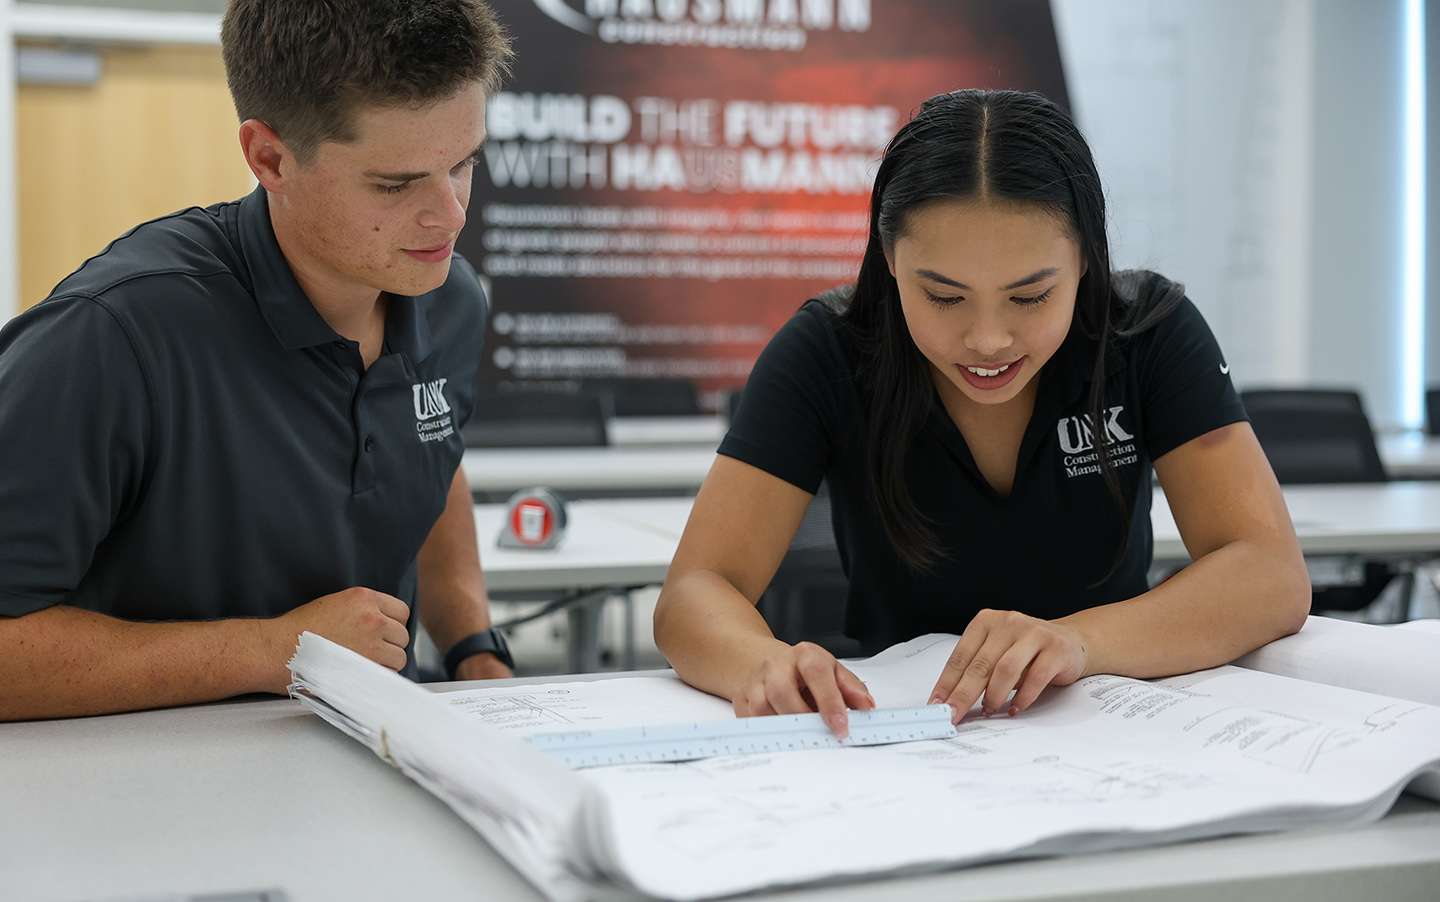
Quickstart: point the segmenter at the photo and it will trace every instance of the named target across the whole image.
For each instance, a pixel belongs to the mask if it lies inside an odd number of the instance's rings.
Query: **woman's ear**
[[[896,275],[895,271],[893,248],[885,248],[883,251],[887,264],[888,269],[892,277],[894,279]]]
[[[293,164],[294,157],[274,130],[266,123],[257,119],[248,119],[240,124],[239,139],[246,162],[257,180],[268,192],[282,193],[285,186],[287,164]]]

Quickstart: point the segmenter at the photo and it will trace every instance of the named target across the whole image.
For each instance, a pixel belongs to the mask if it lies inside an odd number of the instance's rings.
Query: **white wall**
[[[1426,0],[1427,88],[1427,270],[1431,274],[1427,284],[1426,315],[1428,340],[1426,353],[1428,382],[1432,386],[1440,387],[1440,1]],[[1440,429],[1440,424],[1432,424],[1432,428]]]
[[[1052,0],[1075,116],[1090,139],[1110,195],[1115,264],[1151,267],[1183,282],[1213,325],[1240,386],[1306,384],[1358,386],[1377,428],[1400,427],[1402,0]],[[1433,351],[1431,372],[1440,374]]]
[[[1311,369],[1318,380],[1360,385],[1377,428],[1401,421],[1403,240],[1403,76],[1402,4],[1396,0],[1358,4],[1352,0],[1317,0],[1316,55],[1323,62],[1315,70],[1314,265],[1313,332],[1311,346]]]

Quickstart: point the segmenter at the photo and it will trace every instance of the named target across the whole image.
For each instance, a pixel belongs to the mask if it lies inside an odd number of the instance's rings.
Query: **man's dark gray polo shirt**
[[[473,268],[457,256],[444,286],[423,296],[390,300],[383,354],[366,372],[357,345],[336,334],[302,293],[275,241],[263,189],[240,201],[181,212],[141,225],[82,266],[45,300],[0,330],[0,615],[21,615],[61,603],[143,622],[278,615],[323,595],[362,585],[415,602],[417,553],[442,510],[464,449],[458,428],[470,413],[486,308]]]

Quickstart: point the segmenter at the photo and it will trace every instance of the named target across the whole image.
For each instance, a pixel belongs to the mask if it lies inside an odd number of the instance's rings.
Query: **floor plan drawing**
[[[590,900],[586,880],[608,880],[659,898],[701,899],[807,882],[955,867],[993,860],[1120,848],[1239,833],[1365,822],[1382,816],[1405,788],[1440,797],[1440,707],[1398,694],[1384,695],[1235,665],[1153,680],[1098,674],[1049,690],[1017,717],[968,715],[949,738],[908,738],[875,745],[796,746],[729,754],[720,745],[685,761],[572,766],[523,740],[544,732],[594,734],[611,728],[656,737],[693,735],[725,722],[740,729],[729,703],[664,676],[493,686],[433,695],[317,636],[306,645],[316,659],[301,662],[313,709],[441,797],[560,901]],[[920,705],[955,646],[955,636],[924,636],[848,666],[868,685],[883,709],[854,723],[938,710]],[[756,726],[764,728],[817,715],[787,715]],[[1281,646],[1273,651],[1295,660],[1306,649]],[[1440,657],[1437,644],[1424,657]]]

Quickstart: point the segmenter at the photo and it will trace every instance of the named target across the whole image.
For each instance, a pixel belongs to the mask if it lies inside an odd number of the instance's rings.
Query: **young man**
[[[204,701],[250,692],[284,693],[297,634],[310,629],[397,671],[408,666],[414,607],[458,679],[508,676],[508,653],[490,625],[458,430],[470,411],[485,317],[484,299],[472,267],[450,254],[469,201],[472,166],[484,140],[485,100],[511,57],[507,39],[481,0],[233,0],[223,20],[222,44],[244,155],[260,186],[241,201],[187,210],[141,225],[119,239],[0,332],[0,720],[84,715]]]

